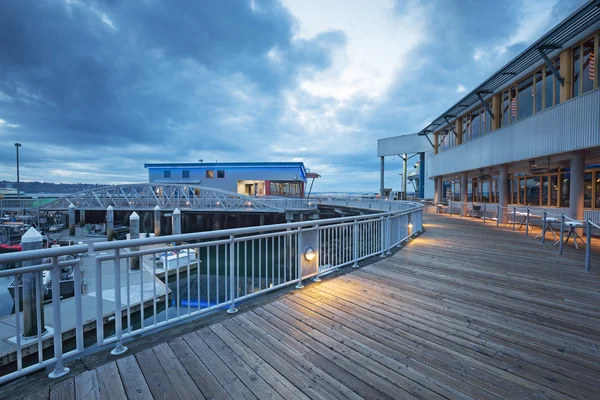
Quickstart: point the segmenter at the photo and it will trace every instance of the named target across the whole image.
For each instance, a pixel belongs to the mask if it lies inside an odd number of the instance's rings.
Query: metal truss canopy
[[[45,210],[67,210],[72,203],[77,209],[92,210],[105,210],[111,205],[115,211],[123,210],[152,211],[157,205],[162,210],[171,211],[175,209],[194,211],[231,212],[259,212],[266,213],[270,212],[281,213],[288,211],[316,209],[317,204],[308,200],[300,199],[251,197],[232,192],[208,187],[178,184],[163,184],[142,183],[136,184],[118,185],[89,190],[68,195],[46,204],[40,209]]]

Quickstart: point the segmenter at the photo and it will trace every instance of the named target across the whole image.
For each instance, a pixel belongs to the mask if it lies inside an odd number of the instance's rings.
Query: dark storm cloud
[[[302,74],[328,67],[331,48],[345,43],[341,32],[326,32],[310,40],[293,39],[296,28],[294,19],[276,0],[257,1],[253,11],[250,1],[207,2],[195,1],[101,1],[95,2],[43,1],[29,2],[12,0],[3,2],[0,20],[0,118],[20,127],[3,133],[27,144],[55,146],[102,158],[111,158],[117,155],[137,162],[140,170],[144,161],[161,159],[178,161],[192,149],[209,154],[215,152],[243,153],[247,145],[238,135],[251,142],[265,140],[265,131],[275,133],[271,119],[281,112],[280,91]],[[240,103],[234,91],[240,91],[242,96],[274,99],[261,108],[251,102]],[[249,119],[244,125],[222,127],[222,120],[238,115]],[[129,151],[141,144],[148,146],[141,152]],[[60,157],[49,157],[48,164],[59,161]],[[3,156],[1,162],[13,163]]]

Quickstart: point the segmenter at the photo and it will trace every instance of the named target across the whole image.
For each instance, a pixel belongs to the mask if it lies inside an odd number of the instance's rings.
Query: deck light
[[[304,258],[308,261],[310,262],[311,261],[315,258],[315,254],[316,255],[312,247],[306,247],[304,253]]]
[[[410,222],[408,223],[408,227],[411,231],[413,227],[413,226],[412,222]]]

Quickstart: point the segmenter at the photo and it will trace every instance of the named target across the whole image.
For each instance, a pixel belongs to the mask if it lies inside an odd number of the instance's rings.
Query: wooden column
[[[501,114],[500,116],[501,106],[501,93],[498,93],[492,96],[492,112],[494,115],[494,117],[491,122],[491,127],[492,131],[500,128],[500,122]]]
[[[565,50],[560,53],[560,74],[564,81],[564,86],[561,87],[560,92],[560,101],[561,103],[572,98],[573,89],[572,80],[573,75],[572,66],[572,52],[570,48]],[[556,85],[561,85],[557,80]],[[547,108],[550,105],[546,105]]]
[[[455,129],[457,136],[456,140],[456,144],[458,145],[462,144],[462,134],[463,130],[462,123],[462,118],[460,117],[456,119],[455,124]]]
[[[438,154],[438,132],[434,133],[434,154]]]

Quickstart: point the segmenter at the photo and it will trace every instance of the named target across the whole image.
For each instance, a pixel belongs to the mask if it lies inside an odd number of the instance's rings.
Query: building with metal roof
[[[429,142],[427,176],[435,182],[435,200],[439,202],[448,200],[462,203],[465,210],[469,202],[496,203],[501,207],[520,206],[531,208],[557,208],[576,219],[589,218],[600,221],[600,88],[597,64],[600,38],[600,0],[591,0],[581,7],[423,128],[418,134]],[[499,220],[505,219],[504,213],[500,211]],[[378,154],[382,160],[382,168],[385,154]]]

